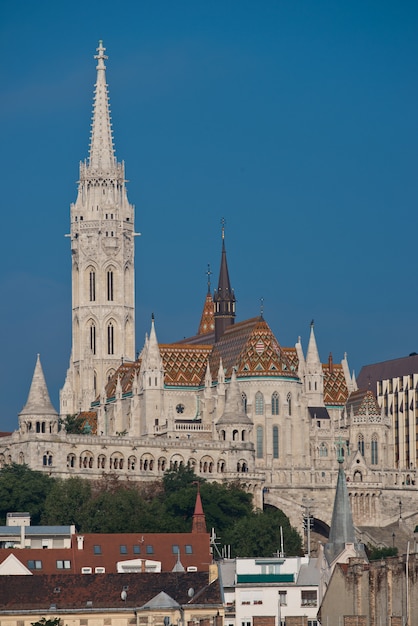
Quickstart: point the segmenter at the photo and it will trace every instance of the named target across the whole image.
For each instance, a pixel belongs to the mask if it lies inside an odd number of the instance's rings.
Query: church
[[[33,469],[64,478],[76,475],[97,480],[105,474],[116,474],[120,480],[149,481],[160,479],[166,469],[186,465],[193,467],[197,475],[213,481],[238,481],[251,493],[258,508],[268,505],[283,509],[295,527],[302,528],[302,516],[307,499],[318,532],[328,533],[338,473],[337,457],[343,456],[355,525],[359,526],[386,526],[397,521],[399,497],[404,501],[404,515],[414,520],[418,509],[411,491],[416,475],[409,469],[410,483],[394,462],[394,435],[390,419],[383,413],[370,389],[358,390],[345,355],[339,364],[330,355],[326,363],[321,363],[312,322],[305,354],[300,337],[295,346],[283,347],[261,313],[250,319],[239,321],[236,299],[229,277],[225,228],[221,230],[219,278],[213,294],[209,280],[201,316],[189,338],[162,345],[158,341],[158,320],[152,318],[142,351],[135,356],[135,320],[134,207],[128,200],[123,162],[116,161],[110,115],[104,45],[99,41],[89,157],[81,163],[77,197],[70,210],[70,237],[72,268],[72,347],[67,375],[61,392],[59,414],[51,403],[39,356],[26,404],[19,415],[18,429],[1,440],[0,467],[9,462],[26,463]],[[81,415],[85,430],[79,434],[67,433],[61,424],[67,415]]]

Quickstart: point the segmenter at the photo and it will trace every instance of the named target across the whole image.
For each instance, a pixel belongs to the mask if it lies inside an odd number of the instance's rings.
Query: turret
[[[58,432],[58,414],[51,402],[44,375],[40,359],[40,355],[38,354],[31,385],[27,401],[19,416],[19,426],[21,434],[30,432],[35,434],[50,433],[54,433]]]

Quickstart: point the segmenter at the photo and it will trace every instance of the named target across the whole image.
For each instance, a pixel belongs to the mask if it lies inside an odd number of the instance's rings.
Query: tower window
[[[358,451],[362,454],[360,455],[364,456],[365,449],[364,442],[364,436],[361,434],[359,434],[358,439]]]
[[[95,301],[96,299],[96,288],[95,273],[94,271],[90,271],[89,276],[89,291],[90,301]]]
[[[378,463],[378,446],[377,435],[374,434],[372,437],[371,446],[371,464],[373,465],[377,465]]]
[[[90,327],[90,347],[92,354],[96,355],[96,328],[93,322]]]
[[[107,273],[107,300],[109,301],[113,301],[114,297],[113,284],[113,272],[114,271],[110,270]]]
[[[287,396],[288,410],[288,415],[291,416],[292,414],[292,400],[290,392],[289,392]]]
[[[112,323],[111,322],[108,326],[107,331],[107,351],[109,355],[113,355],[114,353],[114,328]]]

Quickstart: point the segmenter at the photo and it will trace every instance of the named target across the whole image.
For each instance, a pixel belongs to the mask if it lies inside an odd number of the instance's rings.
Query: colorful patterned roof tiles
[[[331,369],[328,363],[322,365],[324,377],[324,401],[325,405],[342,406],[346,403],[348,396],[348,389],[343,370],[342,365],[333,363]]]

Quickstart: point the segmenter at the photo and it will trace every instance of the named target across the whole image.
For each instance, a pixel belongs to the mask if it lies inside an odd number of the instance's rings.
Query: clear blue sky
[[[0,430],[17,428],[17,415],[26,401],[36,356],[39,351],[54,405],[58,408],[58,391],[63,383],[70,353],[71,309],[69,232],[69,206],[75,200],[79,161],[87,157],[95,68],[93,56],[99,39],[103,39],[109,58],[107,65],[117,158],[126,162],[129,200],[136,205],[136,229],[143,234],[136,242],[137,346],[140,350],[154,311],[159,340],[166,343],[196,332],[206,292],[206,266],[210,262],[216,283],[220,256],[220,218],[225,217],[230,278],[237,297],[237,320],[258,315],[263,296],[265,317],[283,346],[293,345],[300,334],[306,351],[310,320],[314,319],[320,357],[326,362],[330,351],[338,362],[345,352],[357,374],[363,364],[418,352],[417,320],[418,12],[417,2],[235,0],[56,2],[0,2],[1,180],[0,347]]]

